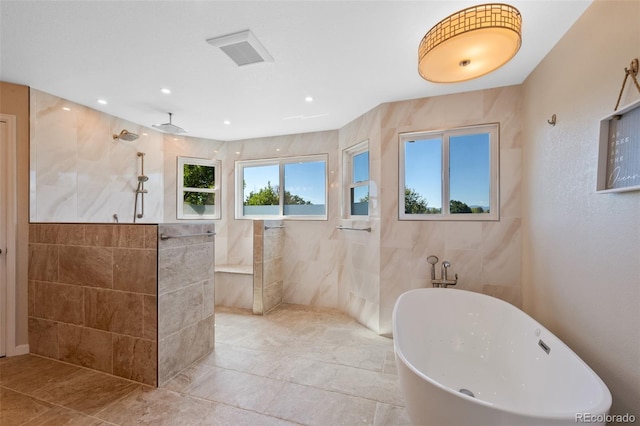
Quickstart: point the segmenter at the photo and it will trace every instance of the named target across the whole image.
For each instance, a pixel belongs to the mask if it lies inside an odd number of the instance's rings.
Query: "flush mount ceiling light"
[[[273,58],[250,30],[247,30],[205,40],[212,45],[218,47],[234,61],[238,66],[242,66],[262,62],[273,62]]]
[[[419,74],[426,80],[438,83],[449,83],[465,81],[485,75],[499,68],[513,58],[520,48],[522,19],[519,10],[507,4],[485,4],[468,8],[453,14],[439,22],[424,37],[419,45],[418,56],[419,61],[418,66]]]

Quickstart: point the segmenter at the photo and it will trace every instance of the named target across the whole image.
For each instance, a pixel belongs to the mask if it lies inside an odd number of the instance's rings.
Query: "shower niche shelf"
[[[600,128],[597,183],[596,192],[603,193],[634,191],[640,190],[640,99],[600,120]]]

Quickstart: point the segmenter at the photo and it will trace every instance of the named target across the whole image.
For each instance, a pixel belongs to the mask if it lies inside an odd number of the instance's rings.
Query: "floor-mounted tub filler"
[[[601,379],[563,342],[525,313],[512,305],[493,297],[460,289],[426,288],[406,292],[397,299],[393,314],[393,335],[400,385],[411,421],[417,425],[536,425],[572,425],[583,422],[604,425],[612,401],[610,392]]]

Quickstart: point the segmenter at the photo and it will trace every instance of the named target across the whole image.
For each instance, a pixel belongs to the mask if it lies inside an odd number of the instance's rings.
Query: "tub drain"
[[[470,390],[463,388],[459,390],[459,392],[468,396],[476,398],[475,397],[475,395]]]

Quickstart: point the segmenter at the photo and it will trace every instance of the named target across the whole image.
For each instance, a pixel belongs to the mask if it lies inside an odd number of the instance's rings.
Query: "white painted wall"
[[[610,388],[613,396],[613,413],[631,413],[640,418],[640,192],[616,194],[595,194],[598,149],[599,121],[613,111],[624,76],[624,67],[628,67],[632,58],[640,57],[640,1],[596,1],[591,6],[523,84],[524,128],[523,161],[524,170],[523,217],[523,303],[525,310],[554,332],[594,369]],[[623,95],[623,105],[640,98],[638,91],[631,84]],[[558,122],[554,128],[546,123],[555,112]]]

